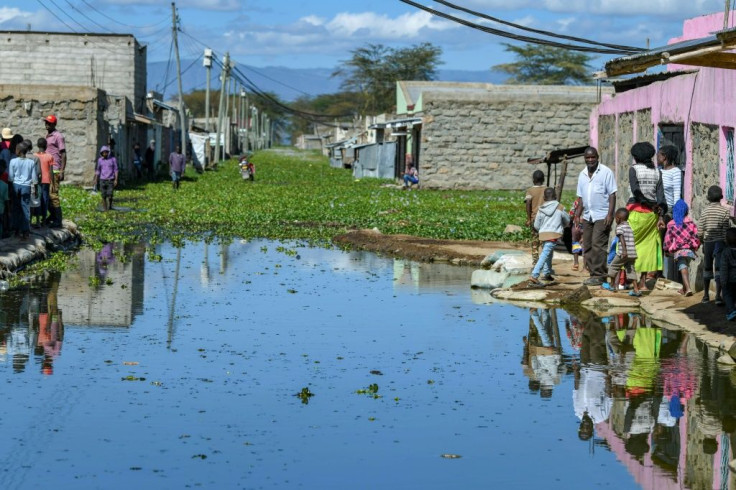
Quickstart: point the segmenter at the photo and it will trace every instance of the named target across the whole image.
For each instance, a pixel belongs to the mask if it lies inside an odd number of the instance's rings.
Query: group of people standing
[[[33,152],[33,143],[19,134],[14,134],[10,128],[4,128],[0,134],[3,138],[0,142],[0,217],[0,236],[4,238],[12,234],[25,240],[29,238],[32,218],[34,227],[45,225],[52,227],[60,227],[62,223],[62,213],[59,195],[60,182],[63,181],[66,167],[66,146],[64,136],[56,128],[58,120],[53,114],[43,118],[47,134],[36,141],[37,152]]]
[[[630,295],[637,296],[648,289],[647,280],[661,275],[666,263],[680,273],[683,286],[679,292],[687,297],[693,294],[689,271],[689,266],[702,244],[703,254],[704,302],[709,302],[711,281],[716,281],[715,305],[726,305],[727,319],[736,321],[736,229],[730,230],[732,218],[729,209],[720,204],[723,198],[722,188],[714,185],[709,188],[706,196],[708,203],[696,224],[689,216],[689,207],[681,197],[682,172],[677,165],[678,150],[673,146],[664,146],[658,151],[649,142],[638,142],[631,147],[632,163],[628,171],[630,197],[624,207],[616,208],[617,185],[613,171],[600,163],[597,149],[589,146],[584,153],[585,167],[578,176],[577,197],[572,216],[565,212],[551,188],[542,187],[544,176],[540,170],[533,174],[534,186],[527,190],[527,224],[532,226],[532,252],[536,263],[529,280],[531,284],[553,280],[551,262],[554,245],[562,235],[564,227],[572,225],[574,240],[583,253],[585,267],[590,275],[584,284],[614,291],[627,282],[631,285]],[[734,287],[727,286],[731,279],[721,280],[719,272],[730,267],[730,257],[733,263]],[[615,247],[609,252],[609,238],[611,229],[615,230]],[[626,280],[619,282],[622,268],[626,273]],[[535,254],[543,241],[542,253]]]

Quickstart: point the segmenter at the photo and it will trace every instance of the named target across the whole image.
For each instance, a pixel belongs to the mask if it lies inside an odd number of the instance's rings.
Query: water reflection
[[[591,442],[591,448],[604,447],[613,452],[642,488],[736,488],[736,481],[726,465],[736,456],[731,446],[736,432],[734,384],[717,367],[713,352],[690,335],[658,327],[640,314],[632,313],[600,318],[583,311],[568,314],[564,322],[570,350],[578,356],[565,356],[559,340],[558,317],[567,315],[563,311],[530,308],[528,336],[524,336],[523,371],[529,379],[529,386],[544,398],[551,397],[552,388],[560,384],[560,376],[567,372],[574,373],[573,409],[578,420],[578,439]]]
[[[33,365],[38,365],[40,371],[45,375],[53,374],[55,360],[61,353],[64,336],[64,325],[57,299],[59,288],[60,273],[49,274],[45,287],[38,290],[28,290],[17,295],[0,295],[0,310],[2,314],[0,328],[0,363],[11,363],[14,373],[21,373],[25,371],[29,363],[33,359]]]

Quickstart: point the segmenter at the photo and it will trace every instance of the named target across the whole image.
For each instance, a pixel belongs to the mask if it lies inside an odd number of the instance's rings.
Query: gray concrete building
[[[150,115],[146,102],[146,47],[138,43],[134,36],[127,34],[52,33],[23,31],[1,31],[4,60],[14,60],[12,67],[0,71],[0,127],[10,127],[12,131],[34,141],[46,134],[42,117],[54,113],[59,119],[58,128],[67,138],[67,162],[66,183],[91,185],[98,149],[112,138],[116,143],[115,152],[124,174],[130,171],[132,144],[139,141],[144,148],[151,135],[155,135],[156,118]]]
[[[398,158],[404,157],[404,152],[411,153],[418,166],[422,186],[429,188],[496,189],[523,189],[531,185],[531,173],[538,168],[547,173],[546,165],[529,165],[527,159],[544,157],[549,151],[587,145],[590,137],[589,114],[599,101],[600,91],[599,87],[495,85],[479,83],[428,82],[397,82],[397,117],[421,117],[423,122],[406,127],[406,141],[399,143]],[[573,189],[584,162],[580,159],[572,162],[569,168],[565,188]],[[403,168],[403,160],[397,164]]]

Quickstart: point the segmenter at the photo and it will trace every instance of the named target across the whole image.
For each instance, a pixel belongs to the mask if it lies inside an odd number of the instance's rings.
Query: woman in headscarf
[[[629,168],[629,181],[631,196],[627,204],[627,209],[629,213],[629,223],[634,233],[635,244],[637,255],[635,268],[640,274],[640,289],[647,290],[646,279],[648,273],[654,273],[662,270],[663,261],[661,229],[665,227],[663,217],[667,210],[667,204],[665,199],[662,179],[660,171],[656,169],[653,161],[656,151],[652,144],[645,142],[638,142],[632,146],[631,153],[635,163]]]

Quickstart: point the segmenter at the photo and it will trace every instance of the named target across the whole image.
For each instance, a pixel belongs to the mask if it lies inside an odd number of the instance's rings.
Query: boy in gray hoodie
[[[538,231],[540,241],[543,245],[539,258],[531,273],[529,284],[540,284],[540,272],[544,281],[553,281],[554,279],[551,275],[554,249],[559,238],[563,236],[563,228],[569,226],[570,220],[568,215],[560,204],[556,199],[556,194],[554,188],[547,188],[544,192],[544,203],[540,206],[534,221],[534,228]]]

